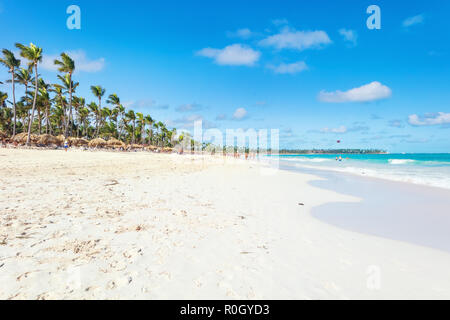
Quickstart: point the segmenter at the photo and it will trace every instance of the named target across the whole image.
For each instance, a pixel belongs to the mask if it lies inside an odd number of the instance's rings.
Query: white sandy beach
[[[231,159],[140,153],[26,150],[0,149],[0,299],[365,299],[385,299],[450,298],[450,254],[430,248],[343,230],[320,221],[311,216],[310,209],[329,202],[351,202],[359,199],[314,187],[307,183],[315,176],[279,170],[270,175],[256,163]]]

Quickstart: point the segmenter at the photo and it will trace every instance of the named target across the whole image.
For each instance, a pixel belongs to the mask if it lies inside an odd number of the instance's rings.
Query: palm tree
[[[11,78],[12,85],[13,105],[13,118],[14,116],[13,125],[13,137],[16,133],[16,110],[15,89],[15,69],[19,67],[21,62],[21,61],[15,58],[14,54],[10,51],[6,49],[2,50],[4,58],[0,58],[0,63],[2,63],[5,67],[9,68],[9,72],[11,73],[12,80]]]
[[[104,127],[107,122],[108,118],[112,118],[111,117],[113,114],[112,110],[106,107],[105,107],[101,109],[100,116],[100,123],[101,127]],[[110,129],[111,127],[107,128]],[[108,133],[110,133],[109,131]]]
[[[79,119],[80,123],[83,123],[83,136],[86,137],[87,133],[87,121],[89,117],[90,113],[89,109],[83,106],[83,107],[79,109]]]
[[[76,126],[77,132],[77,138],[79,137],[80,127],[81,122],[80,117],[80,110],[85,107],[85,99],[81,97],[78,97],[74,96],[73,99],[73,106],[75,110],[76,114],[77,122],[77,128]]]
[[[124,121],[125,113],[125,109],[123,105],[120,105],[116,107],[117,112],[118,116],[118,119],[120,115],[120,120],[118,120],[117,131],[118,129],[118,139],[121,140],[121,137],[123,129],[123,125],[122,125]]]
[[[59,84],[54,84],[52,85],[53,89],[50,90],[56,94],[56,95],[54,98],[54,100],[62,109],[65,115],[66,112],[65,107],[63,92],[63,86]],[[65,116],[63,120],[64,128],[65,126]]]
[[[140,130],[140,138],[141,144],[144,136],[145,124],[145,118],[143,113],[137,112],[136,115],[138,122],[138,123]]]
[[[49,132],[50,112],[51,104],[51,100],[49,92],[50,88],[50,85],[45,83],[45,82],[41,77],[39,80],[39,96],[43,105],[45,110],[46,126],[46,134],[50,133]]]
[[[27,47],[17,42],[16,47],[21,50],[21,56],[29,60],[29,66],[34,65],[35,77],[35,87],[33,103],[31,117],[28,129],[27,144],[29,147],[30,143],[30,139],[31,131],[34,115],[36,104],[38,88],[38,63],[42,61],[42,48],[40,48],[31,43],[29,47]]]
[[[0,107],[6,108],[6,103],[8,96],[8,94],[0,91]]]
[[[116,93],[109,95],[107,102],[108,103],[113,105],[114,107],[113,111],[116,123],[117,132],[117,136],[119,137],[120,140],[119,123],[120,119],[119,118],[122,114],[121,110],[121,106],[123,108],[121,105],[120,99],[117,95]]]
[[[58,71],[65,73],[67,83],[69,86],[68,90],[69,94],[69,112],[68,119],[67,123],[69,124],[66,128],[65,132],[65,136],[67,139],[69,126],[71,122],[72,120],[73,122],[72,107],[72,92],[73,86],[72,79],[72,75],[75,70],[75,64],[74,60],[69,57],[66,53],[61,53],[61,60],[54,59],[54,64],[58,66],[59,66]]]
[[[128,120],[132,122],[132,136],[131,143],[135,144],[135,131],[136,119],[136,115],[134,111],[133,110],[129,110],[126,114],[125,116]]]
[[[76,91],[74,90],[78,87],[79,83],[75,83],[71,80],[71,76],[69,74],[65,74],[63,78],[60,74],[58,77],[62,83],[66,93],[69,93],[69,99],[72,99],[72,93]],[[72,112],[70,105],[69,106],[69,113],[67,116],[66,126],[64,134],[67,138],[68,134],[69,127],[72,128],[71,124],[73,123]]]
[[[95,118],[96,128],[95,127],[96,135],[98,135],[99,127],[99,118],[100,110],[96,103],[95,102],[91,102],[88,106],[88,107],[93,114],[94,114]]]
[[[16,81],[21,84],[24,85],[25,89],[25,98],[27,98],[28,91],[28,87],[34,82],[34,77],[32,76],[33,70],[32,71],[32,66],[28,66],[28,68],[21,68],[16,71]],[[28,103],[25,99],[25,103],[27,103],[28,105]]]
[[[10,108],[7,108],[6,103],[8,96],[8,94],[0,91],[0,129],[4,130],[7,132],[11,132],[11,121],[12,117]]]
[[[91,86],[91,90],[94,95],[95,96],[99,99],[98,109],[101,110],[101,100],[104,95],[106,91],[105,89],[98,85],[96,86]],[[100,127],[98,125],[97,130],[97,135],[98,137]]]
[[[145,124],[149,125],[148,134],[149,140],[149,144],[153,143],[152,142],[153,134],[153,130],[152,128],[154,121],[150,115],[146,115],[148,116],[145,116]]]

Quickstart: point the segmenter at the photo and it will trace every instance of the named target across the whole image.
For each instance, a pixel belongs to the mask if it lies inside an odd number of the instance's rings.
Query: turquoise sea
[[[418,184],[450,189],[450,153],[418,153],[414,154],[328,154],[324,155],[320,154],[302,155],[283,155],[275,156],[283,163],[298,167],[310,168],[343,172],[397,181],[408,182]],[[341,157],[341,161],[335,159]]]

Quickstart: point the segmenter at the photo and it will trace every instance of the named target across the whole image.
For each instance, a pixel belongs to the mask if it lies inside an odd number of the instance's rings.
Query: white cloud
[[[222,121],[227,119],[227,118],[226,114],[220,114],[216,116],[216,121]]]
[[[357,35],[356,31],[343,28],[339,30],[339,34],[343,36],[344,40],[353,44],[354,45],[358,44],[357,43]]]
[[[403,128],[403,122],[400,120],[394,120],[396,119],[389,121],[388,125],[391,127],[399,128]]]
[[[233,115],[233,119],[236,120],[241,120],[247,117],[248,113],[244,108],[239,108],[237,109],[236,109]]]
[[[190,104],[186,104],[179,106],[176,110],[176,111],[181,112],[187,112],[198,111],[202,109],[202,106],[200,104],[192,103]]]
[[[347,130],[346,126],[341,126],[337,128],[330,128],[326,127],[320,130],[320,132],[325,133],[346,133],[347,131]]]
[[[233,32],[227,32],[228,37],[236,37],[244,39],[246,39],[250,38],[253,34],[253,33],[250,29],[246,28],[241,28],[243,29],[238,29],[237,31]]]
[[[277,26],[283,25],[287,25],[289,23],[287,19],[283,18],[284,19],[276,19],[272,20],[272,23]]]
[[[307,64],[303,61],[299,61],[294,63],[288,64],[283,63],[277,66],[268,65],[270,66],[267,66],[275,72],[275,73],[282,74],[293,74],[301,72],[308,69]]]
[[[353,132],[368,132],[370,128],[369,127],[356,122],[350,127],[342,126],[336,128],[332,128],[326,127],[320,130],[321,133],[328,133],[343,134]]]
[[[141,99],[143,100],[131,101],[127,101],[122,103],[123,106],[128,109],[134,109],[140,111],[138,110],[158,109],[165,110],[169,108],[169,105],[165,104],[156,104],[156,101],[155,101],[151,99]]]
[[[389,98],[393,94],[390,88],[376,81],[369,84],[356,88],[351,89],[343,92],[338,90],[333,92],[320,91],[318,99],[323,102],[333,103],[356,102],[366,102]]]
[[[411,17],[408,18],[403,21],[402,25],[407,28],[408,27],[415,25],[424,23],[425,18],[423,14],[421,14]]]
[[[332,42],[326,32],[322,31],[297,31],[286,26],[280,33],[270,36],[260,41],[259,44],[263,46],[270,46],[274,47],[279,50],[282,49],[290,49],[303,50],[313,48],[319,48]]]
[[[66,52],[75,62],[75,72],[87,72],[92,73],[101,71],[105,65],[105,58],[100,58],[96,60],[88,60],[86,53],[82,50],[77,50],[75,51],[70,51]],[[60,59],[60,55],[44,55],[40,67],[46,70],[53,71],[58,71],[58,66],[55,65],[54,62],[55,59]]]
[[[213,128],[214,124],[213,123],[209,121],[204,119],[203,116],[202,116],[198,114],[194,114],[194,115],[185,116],[185,117],[178,119],[177,119],[172,122],[182,129],[186,129],[193,128],[195,123],[195,122],[199,121],[203,122],[202,123],[203,128]]]
[[[419,116],[415,114],[409,116],[408,120],[409,124],[413,125],[414,126],[424,126],[443,125],[450,124],[450,113],[439,112],[437,113],[430,114],[426,114],[423,116]]]
[[[259,59],[261,55],[260,51],[256,51],[249,47],[239,44],[234,44],[229,46],[228,46],[223,49],[205,48],[197,52],[197,56],[198,55],[214,59],[215,62],[220,65],[236,65],[253,66]]]

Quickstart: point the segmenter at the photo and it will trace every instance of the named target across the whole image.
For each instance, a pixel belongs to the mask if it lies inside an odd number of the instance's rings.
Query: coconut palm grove
[[[176,129],[169,130],[164,123],[154,120],[151,116],[125,108],[121,103],[120,97],[115,93],[111,93],[100,85],[91,85],[92,97],[82,97],[77,95],[76,91],[79,84],[74,77],[76,66],[75,62],[67,53],[62,53],[54,62],[60,73],[58,77],[60,83],[47,83],[39,74],[39,65],[43,57],[43,49],[31,43],[28,47],[17,42],[16,47],[20,53],[20,57],[16,57],[13,51],[6,49],[2,50],[3,55],[0,59],[0,63],[9,70],[10,78],[4,82],[12,84],[12,96],[0,91],[0,138],[5,141],[29,145],[62,145],[66,139],[73,145],[78,146],[87,145],[97,147],[109,146],[119,148],[131,147],[137,148],[146,146],[164,148],[170,148],[175,144],[183,140],[183,135],[177,135]],[[16,96],[16,86],[23,86],[25,95],[20,97]]]

